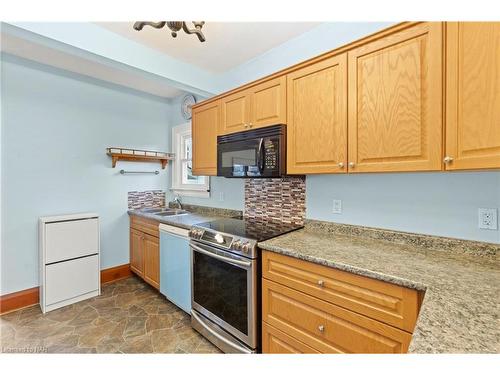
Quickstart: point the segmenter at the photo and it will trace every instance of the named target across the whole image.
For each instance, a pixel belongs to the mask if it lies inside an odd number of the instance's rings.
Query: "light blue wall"
[[[221,177],[210,177],[210,197],[206,198],[186,197],[181,197],[181,201],[190,204],[230,209],[243,210],[244,206],[244,180],[240,179],[228,179]],[[171,99],[169,104],[170,108],[169,112],[170,116],[169,119],[170,129],[176,125],[185,124],[187,121],[181,116],[180,104],[183,96]],[[173,194],[169,191],[167,196],[169,200],[173,200]],[[195,95],[197,102],[203,100],[203,97]],[[221,192],[223,195],[223,200],[221,200]],[[171,171],[169,171],[169,175],[171,179]]]
[[[2,152],[1,156],[2,192],[1,295],[38,285],[37,220],[39,216],[89,211],[97,212],[101,218],[101,269],[129,262],[127,199],[127,192],[134,190],[165,189],[169,186],[165,170],[157,176],[121,176],[119,169],[138,170],[162,169],[156,164],[119,163],[115,169],[111,169],[111,160],[105,153],[105,148],[111,146],[124,146],[167,151],[170,147],[170,132],[167,125],[169,106],[164,100],[3,54],[1,75],[2,81]]]
[[[433,173],[364,174],[352,175],[328,175],[306,176],[306,197],[307,217],[313,219],[375,227],[497,243],[500,243],[500,231],[478,229],[478,208],[500,208],[500,172],[474,172],[452,173],[437,172]],[[342,214],[332,214],[333,198],[342,200]]]

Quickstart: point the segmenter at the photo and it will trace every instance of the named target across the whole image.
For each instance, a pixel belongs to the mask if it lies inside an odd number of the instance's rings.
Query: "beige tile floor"
[[[2,352],[80,353],[219,353],[218,349],[190,327],[190,316],[168,301],[159,293],[136,277],[131,278],[103,285],[101,296],[77,303],[42,315],[39,305],[30,307],[0,316],[0,344]]]

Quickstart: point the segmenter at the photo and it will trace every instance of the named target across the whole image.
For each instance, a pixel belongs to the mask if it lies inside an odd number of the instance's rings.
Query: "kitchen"
[[[499,250],[498,210],[500,206],[500,64],[500,22],[283,22],[278,33],[273,23],[201,22],[8,22],[2,22],[2,227],[1,332],[3,353],[205,353],[272,354],[297,353],[498,354]],[[220,55],[231,46],[235,52],[221,62]]]

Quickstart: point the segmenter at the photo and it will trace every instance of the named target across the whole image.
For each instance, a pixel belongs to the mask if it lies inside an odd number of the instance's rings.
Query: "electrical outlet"
[[[498,230],[497,217],[497,209],[495,208],[479,208],[478,211],[478,218],[479,220],[478,225],[480,229]]]
[[[219,201],[224,201],[224,192],[220,192],[219,197]]]
[[[342,201],[340,200],[333,200],[333,207],[332,212],[335,214],[341,214],[342,212]]]

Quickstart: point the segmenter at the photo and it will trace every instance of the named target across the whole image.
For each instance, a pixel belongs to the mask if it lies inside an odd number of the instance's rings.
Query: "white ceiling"
[[[1,33],[1,51],[66,70],[76,73],[91,77],[162,97],[171,98],[181,95],[184,92],[161,82],[157,79],[149,79],[140,74],[125,70],[118,69],[103,64],[79,57],[74,56],[63,52],[10,35]]]
[[[188,35],[181,30],[176,38],[172,37],[167,26],[161,29],[157,29],[147,26],[141,31],[133,30],[133,22],[97,22],[99,26],[185,62],[192,64],[209,71],[219,73],[229,70],[319,25],[319,23],[309,22],[206,22],[202,29],[207,41],[202,44],[195,35]],[[193,25],[189,21],[188,26]]]

